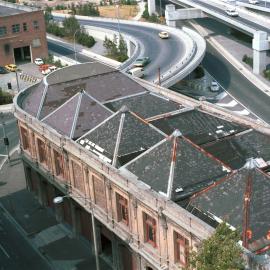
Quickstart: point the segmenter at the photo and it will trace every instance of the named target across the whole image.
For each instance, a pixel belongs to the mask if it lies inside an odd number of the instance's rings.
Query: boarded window
[[[58,151],[54,150],[53,151],[54,155],[54,159],[55,171],[56,176],[62,177],[64,176],[63,157]]]
[[[106,199],[105,190],[104,181],[95,175],[92,175],[93,185],[94,187],[94,191],[95,203],[99,206],[104,209],[106,209]]]
[[[175,258],[175,262],[178,263],[179,263],[184,266],[186,265],[188,261],[189,251],[189,240],[183,237],[183,236],[176,232],[174,232],[174,244]]]
[[[129,223],[129,219],[128,204],[128,200],[122,196],[120,194],[116,193],[117,212],[117,218],[118,222],[122,222],[126,224],[127,226]]]
[[[44,142],[42,140],[38,139],[37,140],[37,144],[38,154],[39,162],[42,163],[46,164],[47,166],[47,159],[46,146]]]
[[[145,213],[143,213],[143,217],[144,231],[144,241],[150,244],[155,248],[156,248],[156,242],[157,244],[156,237],[156,220],[147,214]]]
[[[81,166],[77,163],[73,161],[72,162],[73,177],[74,183],[74,187],[84,193],[85,193],[84,182],[83,171]]]
[[[28,130],[22,127],[20,127],[21,138],[22,142],[21,140],[22,148],[25,150],[29,150],[29,141]]]

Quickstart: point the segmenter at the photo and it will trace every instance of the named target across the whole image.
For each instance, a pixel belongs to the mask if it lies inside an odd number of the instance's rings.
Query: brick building
[[[14,64],[33,61],[36,57],[48,57],[48,52],[46,36],[46,31],[43,11],[28,7],[0,1],[0,66],[13,63]]]
[[[270,246],[269,227],[269,203],[270,127],[244,117],[239,117],[204,101],[198,102],[191,99],[139,79],[135,80],[116,70],[98,63],[88,63],[65,68],[48,75],[42,82],[19,93],[15,100],[15,114],[18,120],[21,142],[21,148],[28,188],[36,194],[42,204],[52,208],[59,220],[71,225],[75,235],[81,234],[94,245],[97,258],[108,264],[107,269],[127,270],[178,269],[186,265],[189,252],[196,249],[200,241],[210,236],[216,225],[225,216],[228,223],[241,229],[245,240],[245,247],[255,253],[266,255]],[[253,185],[257,185],[249,195],[250,205],[244,204],[247,194],[245,190]],[[56,205],[52,202],[56,196],[66,196],[62,204]],[[252,230],[252,237],[246,238],[247,230]],[[248,210],[250,218],[242,222]],[[258,195],[263,192],[263,201]],[[229,194],[235,199],[231,200]]]

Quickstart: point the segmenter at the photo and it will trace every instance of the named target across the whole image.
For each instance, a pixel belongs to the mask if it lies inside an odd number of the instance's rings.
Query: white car
[[[34,61],[35,64],[39,66],[44,64],[44,61],[40,58],[36,58]]]
[[[259,4],[259,1],[257,0],[249,0],[249,2],[248,0],[249,4]]]
[[[211,84],[210,89],[212,92],[216,92],[219,91],[219,85],[216,81],[212,81]]]
[[[226,12],[226,14],[232,17],[237,17],[239,15],[235,8],[227,8],[225,12]]]
[[[168,39],[169,37],[169,33],[165,31],[163,31],[159,33],[159,37],[162,39]]]
[[[136,67],[134,68],[133,68],[126,72],[128,73],[128,74],[133,76],[135,77],[142,78],[144,75],[144,71],[143,73],[144,69],[141,67]]]

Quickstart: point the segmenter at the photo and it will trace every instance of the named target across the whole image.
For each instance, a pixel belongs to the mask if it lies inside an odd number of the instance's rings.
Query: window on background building
[[[184,237],[178,233],[176,232],[174,232],[174,242],[175,258],[175,262],[178,263],[179,263],[184,266],[186,265],[188,261],[189,251],[189,240]]]
[[[127,226],[129,223],[129,219],[128,204],[128,200],[122,196],[120,194],[116,193],[117,211],[117,216],[118,222],[122,222],[126,224]]]
[[[63,177],[64,175],[63,161],[63,157],[58,151],[54,150],[53,151],[54,155],[55,171],[56,176],[60,176]]]
[[[1,26],[0,29],[0,37],[3,36],[5,36],[7,34],[7,30],[6,26]]]
[[[46,146],[44,142],[42,140],[38,139],[37,140],[37,145],[38,153],[39,161],[40,163],[44,163],[47,164],[46,150]]]
[[[149,214],[144,213],[143,216],[144,230],[145,234],[144,241],[150,244],[154,247],[156,247],[156,220],[148,215]]]
[[[28,130],[22,127],[20,127],[21,139],[22,148],[25,150],[28,150],[29,148],[29,141]]]
[[[23,31],[28,31],[28,28],[27,23],[23,23]]]
[[[15,33],[21,32],[20,31],[20,24],[15,24],[13,25],[12,26],[12,32]]]
[[[38,21],[34,20],[36,21],[33,21],[33,25],[34,29],[37,29],[35,30],[39,29],[39,25]]]

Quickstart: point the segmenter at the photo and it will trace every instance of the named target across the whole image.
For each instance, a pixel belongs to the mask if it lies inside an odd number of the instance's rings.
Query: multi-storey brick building
[[[43,11],[20,5],[13,4],[6,2],[0,1],[0,65],[12,64],[23,62],[32,61],[38,57],[48,57],[48,52],[46,36],[46,31]]]
[[[64,68],[49,75],[40,83],[33,86],[18,94],[15,100],[15,114],[18,120],[21,140],[21,146],[28,189],[36,193],[41,203],[54,209],[58,219],[69,224],[73,227],[75,235],[79,233],[89,240],[95,247],[97,258],[103,259],[114,269],[179,269],[186,265],[190,249],[196,249],[200,241],[212,233],[216,224],[225,216],[227,222],[236,227],[242,227],[243,210],[248,211],[247,206],[241,209],[246,198],[242,193],[226,207],[223,202],[221,194],[229,200],[228,194],[234,191],[230,183],[219,191],[214,189],[227,181],[236,181],[241,190],[245,190],[247,179],[251,179],[247,170],[253,170],[257,165],[254,181],[261,182],[256,193],[265,187],[264,202],[270,199],[268,191],[270,150],[270,130],[268,126],[237,116],[204,101],[199,102],[138,79],[134,80],[118,71],[98,63],[91,63]],[[267,229],[269,218],[265,214],[270,204],[262,204],[253,195],[251,207],[257,206],[255,214],[251,208],[250,220],[246,220],[246,225],[253,230],[253,237],[246,239],[246,247],[265,252],[268,248]],[[56,196],[66,196],[62,205],[55,205],[53,202]],[[246,160],[251,157],[255,159],[246,166]],[[244,236],[247,228],[243,228]]]

